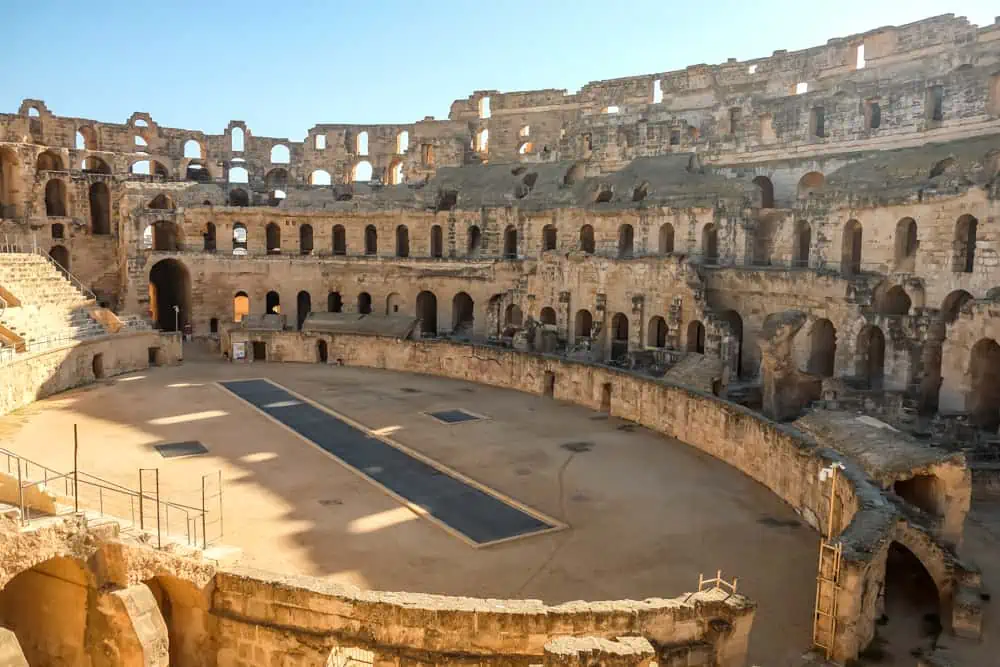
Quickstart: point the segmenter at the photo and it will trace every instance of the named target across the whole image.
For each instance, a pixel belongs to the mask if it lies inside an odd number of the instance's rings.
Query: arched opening
[[[401,155],[404,154],[408,151],[409,137],[408,131],[404,130],[398,133],[396,139],[396,152]]]
[[[368,141],[368,131],[361,131],[356,138],[355,147],[356,153],[360,156],[366,156],[369,154]]]
[[[328,359],[328,343],[324,340],[319,340],[316,345],[317,351],[317,361],[320,363],[327,363]]]
[[[288,147],[282,144],[274,145],[270,152],[270,160],[272,164],[288,164],[290,161],[290,151]]]
[[[634,246],[634,230],[631,224],[623,224],[619,226],[618,235],[618,258],[629,258],[633,256]]]
[[[365,255],[376,255],[378,250],[377,245],[377,231],[375,225],[368,225],[365,229]]]
[[[974,345],[971,351],[968,373],[970,377],[969,413],[974,424],[983,429],[995,432],[1000,424],[1000,346],[992,338],[983,338]]]
[[[900,479],[893,484],[893,491],[901,498],[910,504],[933,516],[942,516],[944,489],[937,476],[929,474],[916,475],[908,479]]]
[[[513,225],[506,227],[504,234],[504,243],[503,254],[505,258],[512,259],[517,258],[518,252],[518,237],[517,230]]]
[[[649,347],[662,348],[666,347],[667,335],[668,328],[666,322],[663,317],[655,316],[649,322],[647,337]]]
[[[602,383],[601,394],[600,412],[607,414],[611,414],[612,387],[611,383]]]
[[[81,166],[82,172],[90,173],[111,175],[111,170],[107,163],[102,159],[96,156],[89,156],[82,161]]]
[[[744,368],[743,359],[743,321],[741,316],[734,310],[728,310],[722,313],[721,318],[728,323],[731,335],[735,338],[735,349],[731,350],[731,354],[735,353],[735,370],[737,377],[742,378],[749,374]]]
[[[265,314],[271,315],[272,314],[281,314],[280,300],[280,296],[278,292],[271,290],[273,291],[268,291],[265,297]]]
[[[228,171],[228,182],[231,184],[249,184],[249,172],[245,167],[239,166],[230,167]]]
[[[422,291],[417,295],[416,306],[417,316],[420,320],[420,327],[423,335],[437,335],[437,303],[435,293],[428,291]]]
[[[245,316],[249,315],[250,309],[250,300],[248,294],[243,291],[238,291],[233,298],[233,321],[238,323],[242,321]]]
[[[241,188],[235,188],[228,191],[227,203],[229,206],[242,207],[247,207],[250,203],[249,195],[247,191]]]
[[[408,228],[404,225],[398,225],[396,229],[396,256],[398,257],[405,258],[409,256],[409,239]]]
[[[208,182],[212,180],[211,174],[206,167],[197,161],[192,161],[185,167],[185,179],[187,180],[199,182]]]
[[[794,236],[793,259],[793,266],[800,267],[808,267],[811,242],[811,227],[808,222],[800,220],[795,222]]]
[[[143,230],[142,237],[142,247],[145,249],[153,249],[153,225],[146,225]]]
[[[467,236],[467,254],[472,257],[478,256],[481,248],[481,232],[478,226],[474,225],[469,228]]]
[[[965,214],[960,217],[956,223],[953,247],[953,254],[952,271],[957,272],[972,273],[974,266],[978,220],[971,215]]]
[[[575,314],[574,323],[574,336],[576,340],[586,339],[588,340],[592,337],[593,323],[593,319],[591,313],[587,310],[581,309]]]
[[[311,311],[311,296],[308,291],[302,290],[297,295],[297,329],[301,331],[304,323]]]
[[[358,312],[362,314],[371,314],[372,310],[372,299],[370,294],[366,292],[361,292],[358,296],[357,302]]]
[[[483,153],[487,153],[489,148],[489,130],[485,128],[476,133],[475,147],[477,152]]]
[[[45,192],[46,217],[66,217],[66,192],[65,183],[59,179],[51,179],[46,183]]]
[[[83,126],[78,129],[77,136],[77,143],[76,148],[79,150],[98,150],[97,132],[93,126]]]
[[[856,346],[856,378],[869,389],[880,389],[884,378],[885,346],[884,336],[880,328],[872,325],[867,325],[859,333]]]
[[[751,251],[751,256],[752,264],[756,266],[767,266],[771,265],[772,259],[773,243],[775,228],[775,219],[770,215],[763,215],[758,218],[756,228],[753,233],[753,239]]]
[[[88,610],[98,592],[93,589],[85,565],[73,559],[57,556],[15,575],[0,592],[0,625],[14,632],[26,661],[20,664],[43,665],[76,665],[91,664],[87,649]]]
[[[215,252],[217,247],[216,236],[216,227],[214,223],[208,222],[206,225],[203,235],[203,250],[206,252]]]
[[[281,254],[281,229],[277,224],[272,222],[267,225],[265,229],[266,237],[266,253],[269,255]]]
[[[334,255],[347,255],[346,242],[346,232],[343,225],[338,224],[333,227],[332,234],[332,251]]]
[[[713,223],[709,223],[704,226],[702,234],[702,251],[704,262],[708,264],[714,264],[718,262],[718,240],[716,227]]]
[[[687,335],[686,344],[688,352],[694,352],[704,354],[705,350],[705,329],[703,324],[698,319],[690,322],[687,328]]]
[[[627,316],[623,313],[619,312],[612,317],[611,324],[611,359],[616,360],[626,357],[628,352],[629,334],[629,321]]]
[[[358,182],[368,182],[372,179],[373,169],[371,163],[365,160],[363,160],[353,167],[353,181]]]
[[[441,225],[434,225],[431,227],[430,242],[430,256],[433,258],[441,258],[443,255],[443,235]]]
[[[853,275],[861,272],[862,244],[863,232],[861,223],[853,219],[846,223],[843,231],[842,246],[841,271],[846,275]]]
[[[307,224],[302,224],[299,229],[299,235],[300,255],[308,255],[312,254],[314,248],[313,243],[313,229],[311,225]]]
[[[233,233],[232,238],[234,255],[243,255],[247,254],[248,240],[248,233],[244,224],[236,222],[233,227]]]
[[[147,206],[147,208],[157,210],[173,210],[175,207],[173,200],[167,195],[161,193],[152,199]]]
[[[452,314],[452,328],[454,334],[469,334],[473,331],[474,323],[474,301],[466,292],[459,292],[453,297]]]
[[[110,219],[110,192],[107,185],[102,182],[98,182],[91,185],[88,192],[88,196],[90,209],[91,227],[92,234],[97,235],[105,235],[110,234],[111,230]]]
[[[235,127],[230,130],[231,142],[231,152],[244,152],[244,130],[240,127]]]
[[[548,325],[555,326],[557,322],[556,319],[556,313],[554,309],[550,307],[544,307],[540,312],[540,320],[543,325]]]
[[[761,192],[761,208],[769,209],[774,208],[774,191],[773,184],[770,178],[766,176],[759,176],[753,179],[753,183],[758,186]]]
[[[543,396],[553,399],[556,382],[556,376],[554,372],[545,370],[543,384]]]
[[[903,545],[894,541],[889,546],[885,564],[884,595],[883,607],[885,626],[878,632],[893,636],[895,645],[905,646],[912,651],[931,652],[936,645],[942,629],[940,600],[937,587],[932,577],[917,557]],[[885,656],[888,662],[903,662],[913,659],[910,654],[895,656]]]
[[[158,221],[152,224],[153,230],[153,250],[169,252],[176,252],[182,250],[182,241],[180,227],[172,221]]]
[[[515,304],[509,304],[505,310],[504,323],[504,336],[512,336],[515,332],[515,330],[521,327],[523,323],[523,314],[519,306]]]
[[[592,226],[588,224],[581,226],[580,233],[580,250],[585,253],[592,254],[595,252],[595,241],[594,230]]]
[[[343,306],[341,294],[338,292],[334,291],[328,293],[327,306],[327,311],[331,313],[338,313],[342,312],[342,308]]]
[[[56,245],[51,247],[48,254],[54,261],[67,271],[70,271],[70,255],[68,249],[64,246],[60,245]]]
[[[810,354],[807,366],[807,372],[824,377],[832,377],[834,373],[836,346],[836,331],[830,320],[824,318],[816,321],[813,325],[810,332]]]
[[[63,171],[63,164],[60,156],[50,151],[45,151],[38,155],[36,162],[36,171]]]
[[[799,198],[806,198],[811,196],[818,192],[825,185],[825,176],[821,173],[816,171],[807,173],[801,177],[798,183],[797,192]]]
[[[902,316],[908,314],[912,304],[910,298],[902,287],[898,285],[894,285],[878,297],[877,296],[876,311],[880,314],[890,316]]]
[[[962,309],[966,303],[973,300],[973,296],[968,292],[964,290],[957,290],[950,293],[942,303],[941,310],[941,317],[943,322],[947,324],[953,323],[958,317]]]
[[[542,234],[542,251],[551,251],[556,249],[557,239],[557,233],[555,225],[548,224],[543,227]]]
[[[402,299],[398,293],[393,292],[386,297],[386,307],[385,309],[386,315],[391,315],[399,312],[400,307],[402,304]]]
[[[171,258],[159,261],[152,268],[149,275],[150,295],[150,302],[153,320],[162,331],[183,331],[185,326],[190,323],[191,284],[189,272],[180,261]]]
[[[661,255],[668,255],[674,253],[674,229],[672,224],[668,223],[664,223],[659,227],[658,242],[658,253]]]
[[[190,139],[185,142],[183,150],[184,158],[197,159],[203,159],[202,145],[196,140]]]
[[[388,181],[390,185],[398,185],[402,184],[404,179],[403,170],[403,164],[401,159],[395,159],[390,163],[388,171],[389,175]]]
[[[149,589],[158,606],[168,631],[169,665],[188,665],[201,664],[204,657],[203,652],[207,638],[204,618],[209,616],[210,603],[207,595],[191,582],[169,575],[161,574],[143,582]]]
[[[332,183],[331,175],[326,170],[315,170],[310,173],[309,180],[309,184],[313,186],[330,186]]]
[[[915,268],[915,261],[918,244],[918,231],[917,224],[913,218],[906,217],[897,222],[895,237],[895,254],[896,271],[912,272]]]

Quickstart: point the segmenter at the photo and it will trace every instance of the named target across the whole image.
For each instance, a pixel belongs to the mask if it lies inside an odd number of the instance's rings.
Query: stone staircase
[[[0,287],[19,303],[8,303],[0,316],[0,325],[20,339],[7,341],[23,352],[52,345],[104,335],[109,332],[89,314],[96,305],[95,300],[72,283],[69,278],[45,257],[30,253],[0,253]]]

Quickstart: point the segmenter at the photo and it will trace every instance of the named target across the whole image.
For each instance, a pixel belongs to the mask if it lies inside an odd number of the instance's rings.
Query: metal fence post
[[[203,549],[207,549],[206,514],[206,475],[203,475],[201,481],[202,521],[202,535]]]
[[[18,458],[17,462],[18,466],[18,504],[21,514],[22,525],[26,525],[27,521],[26,509],[24,503],[22,479],[21,461]]]
[[[144,530],[144,505],[143,482],[143,470],[141,467],[139,470],[139,516],[140,530]]]
[[[76,423],[74,423],[73,431],[74,433],[74,456],[73,479],[73,492],[75,513],[79,513],[78,464],[78,427]]]
[[[160,504],[159,481],[159,470],[157,467],[155,470],[156,498],[157,528],[158,549],[162,549],[162,539],[160,523]]]

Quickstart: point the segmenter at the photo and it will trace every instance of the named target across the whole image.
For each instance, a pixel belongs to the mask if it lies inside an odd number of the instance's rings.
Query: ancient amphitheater
[[[397,125],[315,124],[302,141],[259,136],[237,119],[217,134],[161,126],[145,111],[119,123],[60,116],[33,98],[0,123],[0,665],[637,665],[699,666],[877,664],[987,667],[1000,664],[1000,625],[989,599],[1000,577],[1000,25],[980,26],[946,15],[835,39],[803,51],[591,83],[578,90],[480,91],[453,103],[448,117]]]

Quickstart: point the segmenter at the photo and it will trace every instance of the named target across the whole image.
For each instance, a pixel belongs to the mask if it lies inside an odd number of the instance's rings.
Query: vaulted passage
[[[149,273],[150,303],[153,320],[160,329],[166,331],[181,331],[190,322],[191,294],[191,284],[189,272],[181,262],[175,259],[163,259],[154,265]]]
[[[297,329],[301,330],[306,319],[311,311],[311,297],[308,291],[300,291],[297,296]]]
[[[437,335],[437,299],[433,292],[423,291],[417,295],[416,305],[417,315],[421,321],[420,327],[423,335]]]
[[[885,339],[881,329],[875,326],[870,325],[863,328],[857,337],[856,352],[856,377],[863,385],[870,389],[881,389],[884,375],[885,351]]]
[[[810,332],[810,354],[807,369],[809,373],[827,377],[833,376],[835,363],[836,343],[836,333],[833,324],[827,319],[819,319],[813,325]]]
[[[472,335],[474,324],[474,301],[466,292],[459,292],[454,296],[452,306],[452,326],[453,332],[457,335]]]
[[[934,647],[942,631],[941,608],[937,586],[928,571],[914,553],[898,542],[891,542],[885,564],[885,575],[883,591],[884,625],[877,630],[878,634],[891,638],[888,649],[894,653],[884,657],[888,664],[911,664],[913,651],[930,652]]]
[[[985,338],[978,341],[971,350],[969,372],[971,389],[969,409],[973,423],[981,428],[995,432],[1000,424],[1000,347],[994,339]]]

